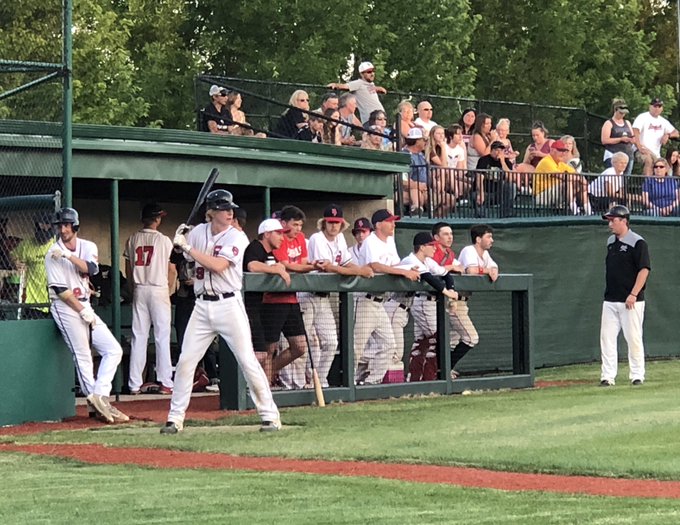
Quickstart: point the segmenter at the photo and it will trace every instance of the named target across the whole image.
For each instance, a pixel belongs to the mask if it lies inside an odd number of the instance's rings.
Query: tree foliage
[[[344,0],[340,3],[316,0],[74,0],[74,117],[77,122],[180,128],[192,128],[195,108],[194,79],[200,72],[253,79],[322,84],[355,75],[359,61],[370,60],[377,66],[379,83],[391,91],[409,91],[465,97],[585,107],[596,113],[608,114],[611,98],[623,95],[633,110],[644,109],[650,96],[664,96],[669,110],[674,104],[674,88],[678,78],[677,0],[483,0],[422,0],[416,4],[409,1]],[[14,0],[0,3],[0,59],[58,62],[61,56],[61,0]],[[9,99],[0,106],[0,116],[49,120],[57,119],[62,107],[54,83]],[[37,76],[25,74],[1,74],[0,87],[8,89]],[[205,92],[197,98],[207,100]]]

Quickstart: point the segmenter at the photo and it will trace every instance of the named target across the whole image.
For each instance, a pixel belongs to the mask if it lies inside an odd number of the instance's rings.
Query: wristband
[[[636,298],[639,297],[635,294],[633,294],[632,292],[628,295],[630,295]]]

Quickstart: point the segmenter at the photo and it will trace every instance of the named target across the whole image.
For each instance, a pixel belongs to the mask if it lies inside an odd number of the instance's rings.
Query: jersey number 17
[[[136,257],[135,258],[135,266],[150,266],[152,257],[154,250],[154,246],[138,246],[135,250]]]

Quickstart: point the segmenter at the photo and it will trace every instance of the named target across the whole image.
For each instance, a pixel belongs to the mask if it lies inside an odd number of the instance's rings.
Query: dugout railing
[[[438,347],[446,350],[439,352],[439,372],[437,380],[356,386],[354,375],[354,294],[395,292],[407,293],[432,291],[428,285],[386,275],[378,275],[371,279],[323,274],[293,275],[290,288],[286,288],[279,276],[246,273],[244,279],[244,292],[283,292],[287,291],[337,294],[338,308],[336,321],[339,339],[338,353],[334,367],[339,370],[340,385],[323,388],[325,402],[347,402],[403,396],[435,394],[446,395],[468,391],[507,388],[528,388],[534,385],[534,371],[532,359],[533,339],[532,323],[533,315],[533,293],[532,276],[527,274],[503,274],[493,283],[485,276],[459,276],[455,278],[456,290],[471,292],[472,298],[468,302],[471,316],[478,325],[480,342],[461,362],[462,375],[454,381],[451,377],[451,359],[449,349],[450,328],[444,298],[439,298],[437,305]],[[254,406],[248,394],[246,384],[226,343],[220,339],[220,405],[222,409],[243,410]],[[315,402],[314,390],[305,388],[296,390],[273,389],[274,398],[279,406],[309,405]],[[404,370],[408,370],[408,357],[410,353],[410,339],[405,331]]]

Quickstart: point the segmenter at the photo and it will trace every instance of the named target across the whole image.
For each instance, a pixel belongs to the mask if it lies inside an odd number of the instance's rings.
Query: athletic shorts
[[[299,304],[272,304],[264,303],[260,305],[260,317],[264,332],[264,338],[267,344],[275,343],[279,341],[281,332],[286,337],[305,336],[305,331],[303,319]]]
[[[264,331],[261,320],[261,313],[260,308],[261,304],[246,304],[246,310],[251,329],[251,336],[254,349],[255,352],[265,352],[266,350],[265,344]]]

